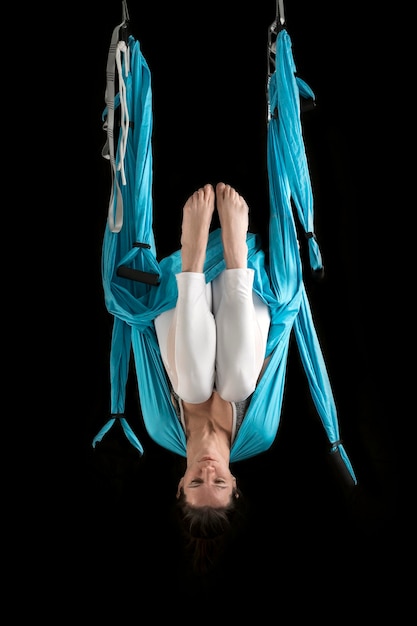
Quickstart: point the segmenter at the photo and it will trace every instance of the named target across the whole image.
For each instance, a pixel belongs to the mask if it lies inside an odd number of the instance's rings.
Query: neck
[[[214,458],[219,456],[228,462],[230,456],[232,425],[232,408],[229,402],[222,400],[215,391],[211,398],[206,402],[199,404],[190,404],[183,401],[184,417],[186,429],[187,449],[187,459],[193,459],[194,457],[209,456]]]

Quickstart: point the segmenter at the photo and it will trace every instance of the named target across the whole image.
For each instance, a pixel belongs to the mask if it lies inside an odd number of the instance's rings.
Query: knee
[[[257,382],[256,376],[250,376],[246,370],[241,366],[234,371],[229,371],[228,376],[223,380],[216,381],[216,389],[221,397],[225,400],[231,402],[238,402],[247,399],[255,390]]]

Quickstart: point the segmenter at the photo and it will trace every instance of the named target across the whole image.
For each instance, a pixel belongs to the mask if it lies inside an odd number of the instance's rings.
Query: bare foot
[[[181,244],[182,272],[203,272],[210,226],[214,209],[214,204],[215,196],[213,186],[207,183],[204,187],[199,189],[190,196],[184,206],[183,213]]]
[[[220,182],[216,186],[216,191],[217,209],[219,216],[222,233],[222,239],[224,255],[227,269],[243,268],[247,268],[247,249],[246,238],[248,229],[249,217],[249,209],[247,204],[243,197],[238,194],[236,190],[229,185]]]

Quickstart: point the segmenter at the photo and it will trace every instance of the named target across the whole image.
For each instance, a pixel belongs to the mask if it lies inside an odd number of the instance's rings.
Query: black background
[[[77,51],[66,71],[66,86],[68,117],[67,144],[72,146],[71,184],[64,183],[72,205],[72,249],[66,261],[76,286],[64,306],[70,310],[71,327],[61,349],[76,359],[65,379],[65,395],[71,415],[64,438],[70,445],[67,459],[62,441],[56,455],[66,459],[65,480],[59,490],[59,519],[62,528],[57,545],[57,563],[72,576],[62,590],[69,593],[68,609],[89,606],[98,623],[115,609],[118,625],[140,620],[142,610],[152,610],[152,619],[167,617],[198,620],[246,617],[251,610],[260,624],[272,618],[293,624],[297,615],[344,617],[362,611],[383,612],[395,602],[395,565],[400,552],[398,528],[398,390],[403,383],[395,378],[397,358],[392,305],[388,297],[390,273],[383,252],[387,245],[386,225],[381,217],[389,202],[385,166],[384,112],[379,110],[375,84],[386,75],[384,30],[372,14],[350,12],[340,3],[312,3],[300,0],[285,3],[286,22],[297,70],[316,94],[316,108],[301,117],[313,188],[317,236],[325,265],[325,279],[317,284],[306,271],[306,282],[338,409],[341,435],[360,483],[353,493],[346,492],[329,460],[323,430],[314,409],[295,348],[291,351],[279,436],[269,451],[234,468],[248,506],[247,525],[213,574],[203,579],[190,575],[170,514],[179,473],[178,460],[149,440],[142,428],[134,375],[128,383],[127,418],[145,444],[146,452],[142,459],[115,427],[94,450],[90,442],[108,418],[110,405],[109,364],[111,320],[105,309],[101,284],[100,259],[111,181],[109,163],[100,156],[106,138],[102,127],[107,55],[113,28],[122,21],[122,3],[106,1],[80,6],[71,12],[69,49]],[[174,3],[128,2],[131,32],[138,41],[151,70],[154,114],[154,226],[160,257],[178,247],[182,206],[189,195],[202,184],[222,180],[236,187],[251,207],[251,228],[264,234],[268,209],[266,166],[266,111],[267,31],[275,16],[275,2],[242,3],[231,0],[191,3],[180,0]]]

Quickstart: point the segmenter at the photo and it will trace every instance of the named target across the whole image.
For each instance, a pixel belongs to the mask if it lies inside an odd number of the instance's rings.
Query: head
[[[191,507],[196,508],[204,507],[217,508],[228,508],[235,497],[239,497],[237,486],[236,479],[232,474],[226,461],[218,455],[214,458],[208,456],[204,456],[188,464],[184,475],[180,480],[178,485],[177,498],[183,493],[185,502]]]
[[[242,495],[238,489],[236,479],[232,474],[227,464],[209,458],[205,458],[188,466],[178,485],[177,500],[180,523],[187,542],[187,547],[192,557],[193,568],[196,573],[205,573],[211,566],[215,565],[218,556],[222,553],[226,540],[233,534],[235,517],[239,510],[238,504]]]

